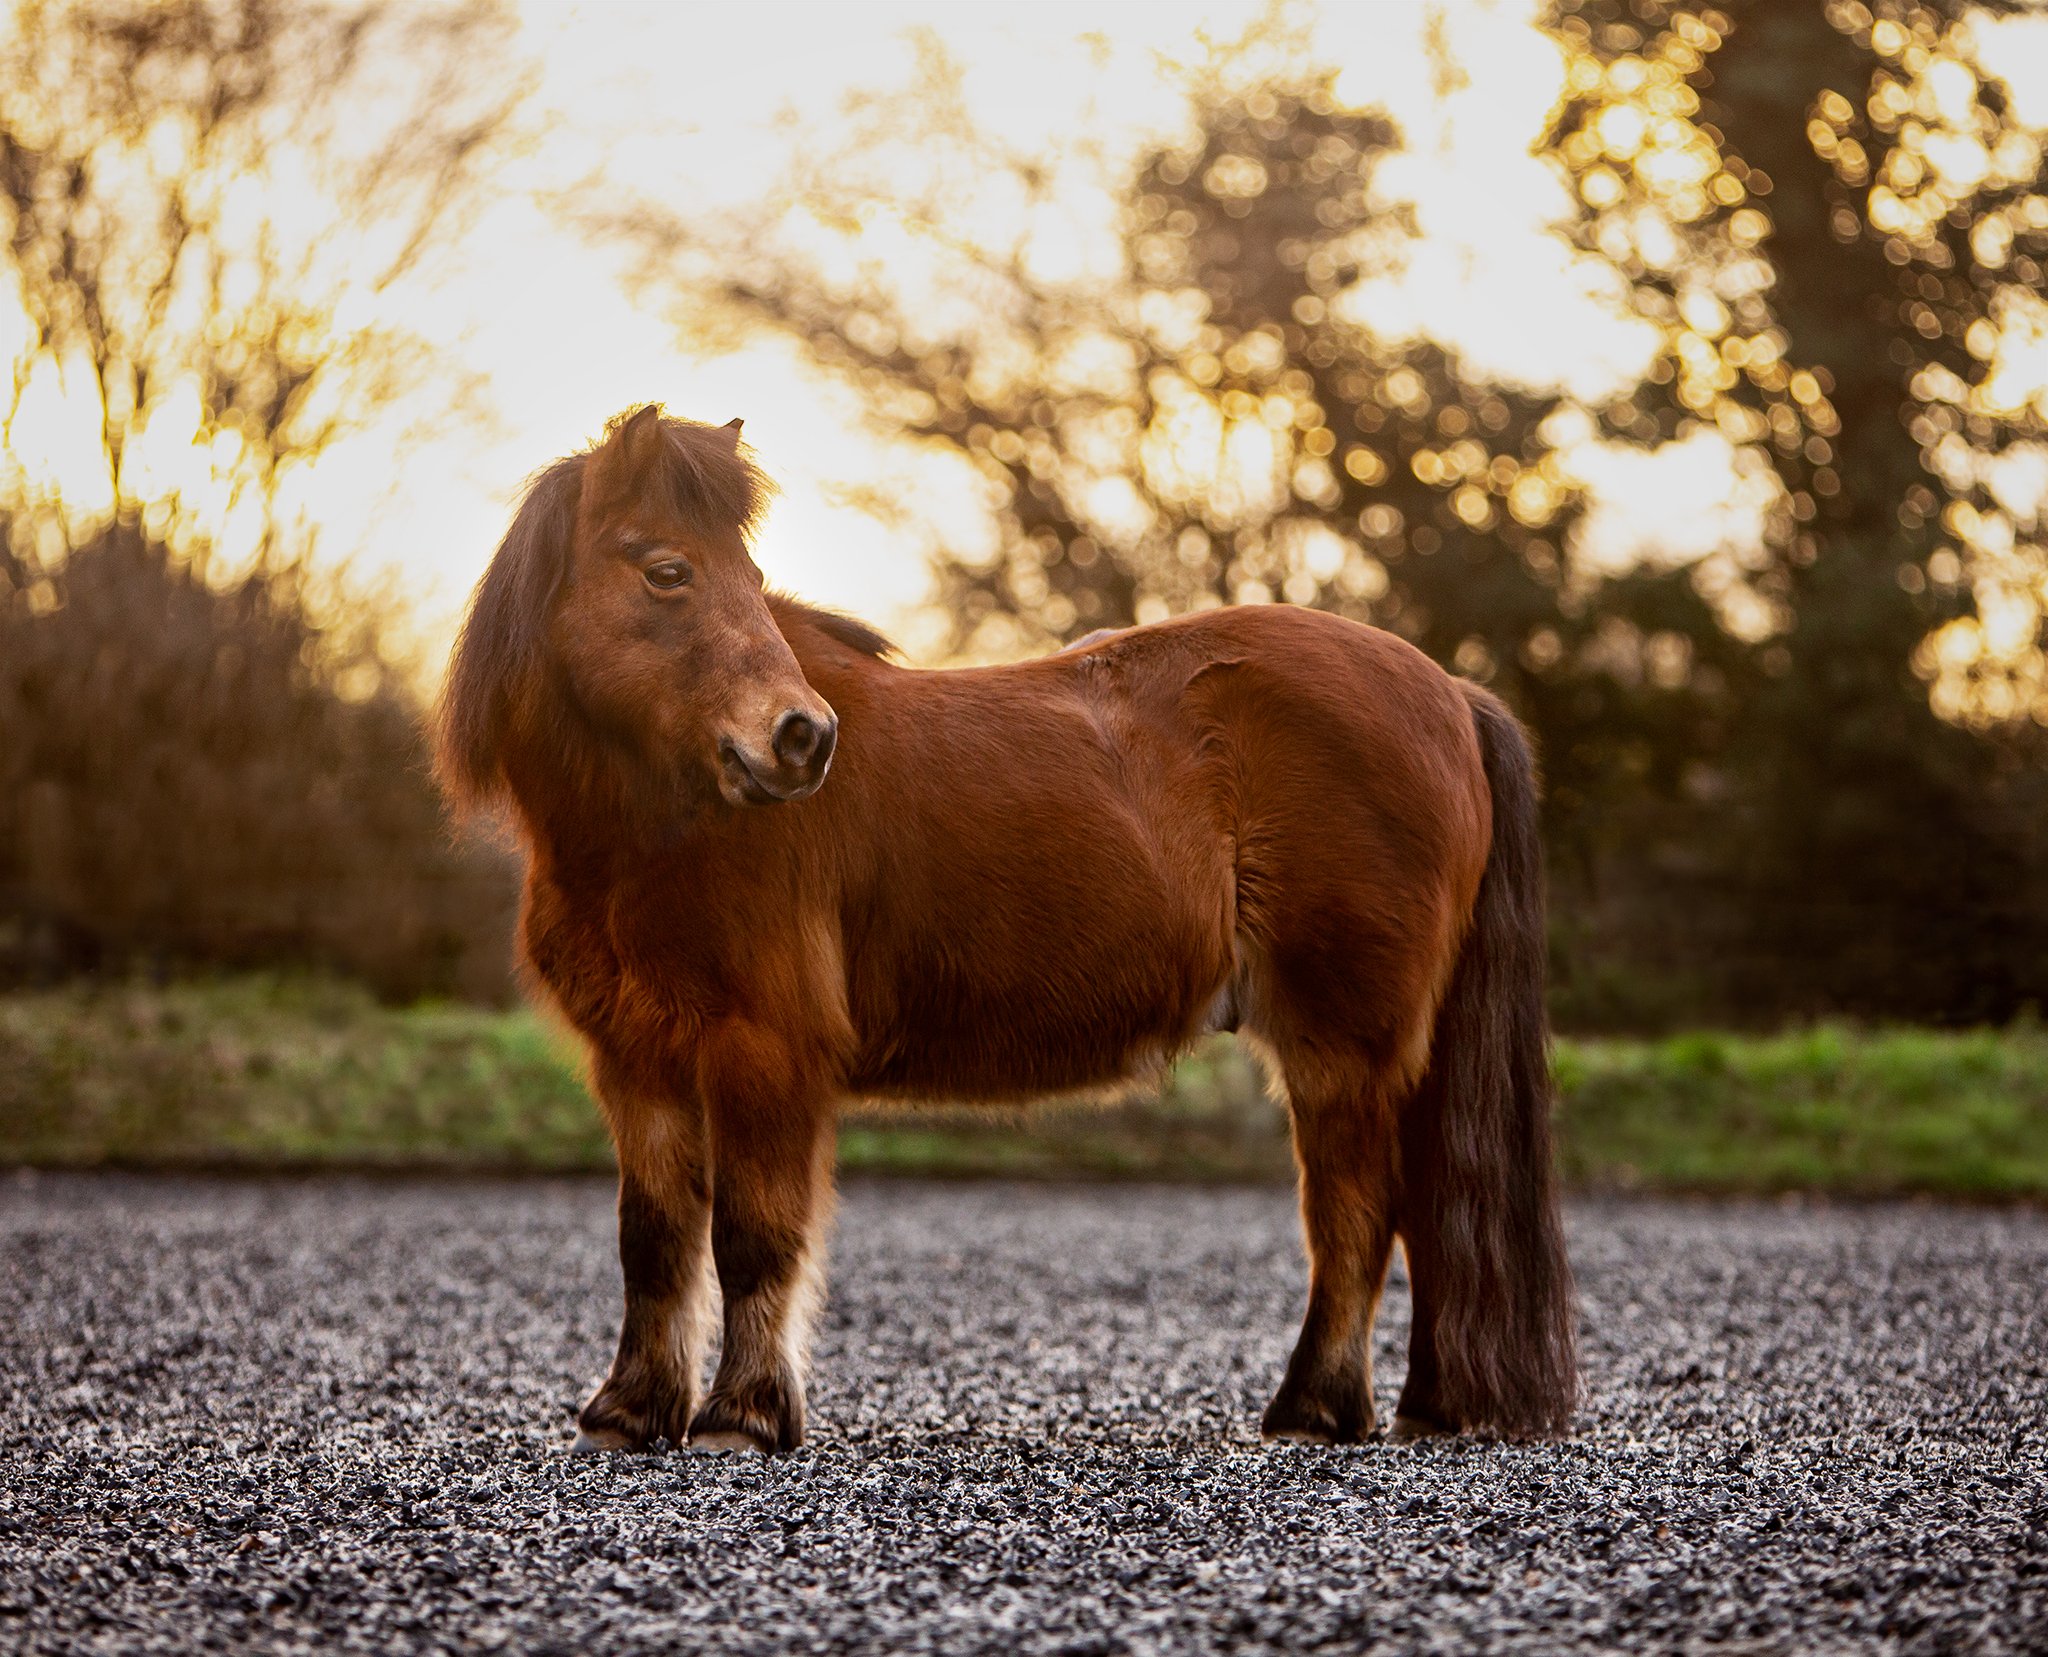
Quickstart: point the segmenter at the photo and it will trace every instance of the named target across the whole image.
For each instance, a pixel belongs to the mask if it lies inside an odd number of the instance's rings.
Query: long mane
[[[553,463],[535,477],[478,588],[456,644],[441,701],[437,738],[437,773],[452,801],[465,812],[494,804],[505,794],[505,745],[522,701],[535,695],[544,665],[547,621],[566,575],[590,459],[643,409],[615,418],[597,445]],[[772,495],[773,486],[732,430],[664,416],[658,419],[662,442],[657,478],[669,512],[692,532],[711,539],[728,534],[750,539]],[[832,618],[847,628],[865,632],[858,624]]]

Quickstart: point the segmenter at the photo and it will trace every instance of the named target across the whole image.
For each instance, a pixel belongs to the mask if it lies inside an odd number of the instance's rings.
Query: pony
[[[538,474],[479,584],[454,653],[439,714],[437,771],[459,812],[505,808],[526,854],[517,948],[527,977],[581,1035],[616,1150],[624,1314],[611,1370],[579,1412],[577,1446],[787,1450],[804,1438],[806,1350],[832,1193],[835,1114],[841,1100],[1011,1101],[1114,1086],[1219,1028],[1255,1039],[1282,1085],[1297,1158],[1309,1296],[1297,1343],[1262,1424],[1269,1437],[1349,1444],[1377,1436],[1369,1334],[1397,1239],[1414,1289],[1412,1336],[1393,1432],[1550,1436],[1566,1430],[1576,1396],[1574,1297],[1552,1174],[1537,783],[1529,744],[1504,705],[1387,632],[1291,605],[1225,608],[1131,628],[1016,665],[919,671],[864,624],[766,589],[748,548],[770,488],[740,433],[646,406],[616,418],[597,443]],[[715,1302],[724,1320],[716,1376],[701,1390]]]

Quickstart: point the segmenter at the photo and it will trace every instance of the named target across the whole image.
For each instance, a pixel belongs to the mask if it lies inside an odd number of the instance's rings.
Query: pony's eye
[[[646,581],[657,589],[672,590],[682,587],[690,581],[692,572],[686,563],[673,559],[664,559],[647,566],[643,573]]]

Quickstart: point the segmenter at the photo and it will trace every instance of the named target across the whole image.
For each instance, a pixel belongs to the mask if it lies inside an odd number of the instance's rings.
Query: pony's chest
[[[624,887],[591,894],[571,893],[545,882],[530,882],[521,915],[520,940],[526,963],[569,1020],[586,1035],[601,1040],[629,1037],[651,1019],[669,1025],[685,1012],[700,1012],[717,999],[723,976],[715,947],[676,905]]]

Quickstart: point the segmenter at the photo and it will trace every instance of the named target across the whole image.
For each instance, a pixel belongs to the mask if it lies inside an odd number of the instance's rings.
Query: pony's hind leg
[[[618,1225],[625,1308],[617,1350],[608,1377],[579,1413],[576,1451],[640,1448],[662,1437],[680,1446],[697,1403],[709,1308],[709,1169],[701,1110],[684,1098],[652,1096],[623,1083],[601,1061],[597,1068],[598,1091],[613,1130],[620,1168]]]
[[[783,1451],[799,1445],[805,1432],[804,1374],[830,1200],[833,1143],[831,1110],[823,1105],[760,1111],[735,1104],[716,1118],[717,1151],[711,1240],[724,1304],[723,1347],[715,1381],[689,1429],[693,1449]]]
[[[1371,1341],[1374,1316],[1390,1258],[1394,1232],[1398,1153],[1396,1117],[1381,1087],[1362,1077],[1353,1084],[1294,1090],[1291,1106],[1304,1234],[1309,1260],[1309,1302],[1303,1325],[1281,1386],[1265,1413],[1262,1430],[1267,1437],[1338,1443],[1358,1442],[1375,1433]]]
[[[1408,1372],[1397,1405],[1391,1436],[1402,1441],[1448,1434],[1457,1430],[1441,1400],[1441,1381],[1436,1346],[1440,1267],[1430,1251],[1428,1232],[1419,1225],[1411,1229],[1404,1227],[1402,1240],[1411,1289],[1412,1311]]]

